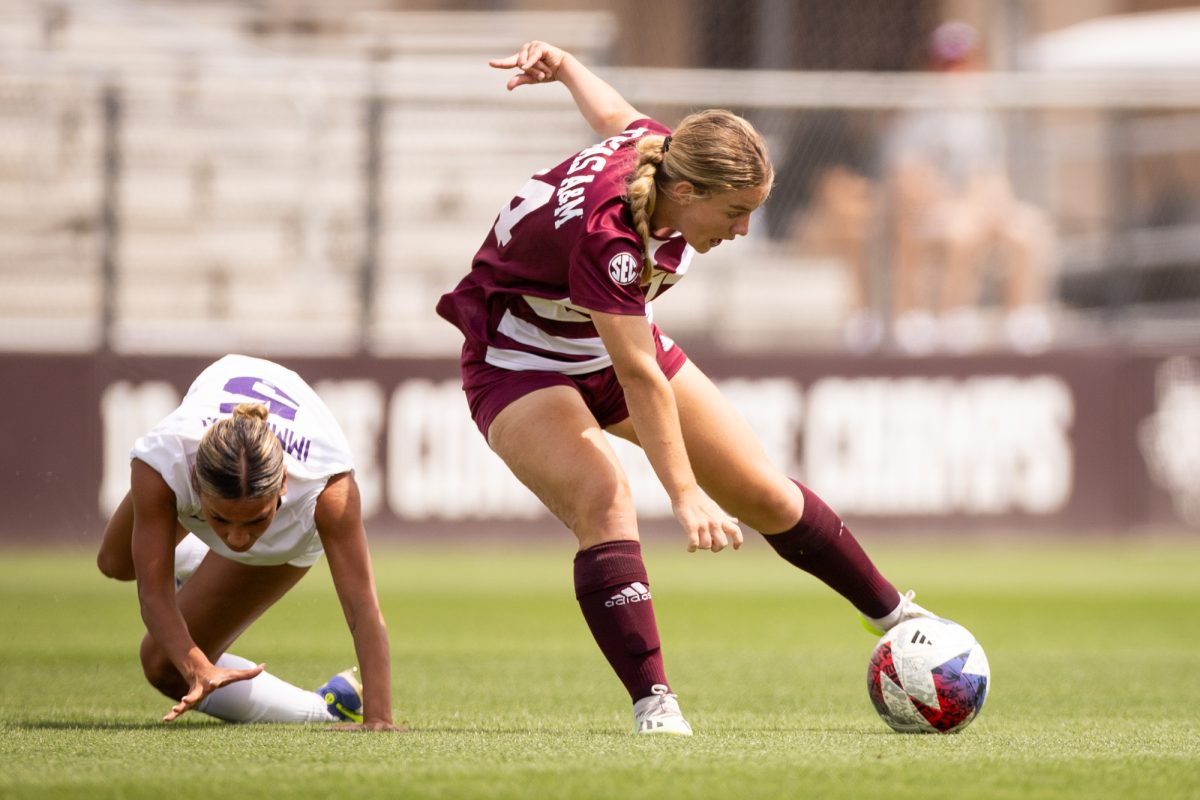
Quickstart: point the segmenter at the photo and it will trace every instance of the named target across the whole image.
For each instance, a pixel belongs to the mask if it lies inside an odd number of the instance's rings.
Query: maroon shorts
[[[612,367],[580,375],[570,375],[549,371],[516,371],[493,366],[484,361],[485,347],[469,342],[462,349],[461,368],[464,388],[472,417],[485,438],[494,419],[505,407],[520,397],[543,388],[560,385],[573,387],[578,391],[601,427],[606,427],[628,418],[624,394]],[[687,360],[687,356],[677,344],[672,343],[669,349],[664,349],[661,332],[657,326],[652,326],[656,347],[658,364],[668,379],[672,379]]]

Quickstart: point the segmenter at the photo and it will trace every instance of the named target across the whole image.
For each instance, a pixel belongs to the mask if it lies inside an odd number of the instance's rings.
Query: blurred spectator
[[[1009,345],[1019,352],[1036,352],[1048,346],[1052,332],[1046,304],[1053,233],[1044,212],[1017,198],[1006,172],[1004,131],[995,115],[970,104],[966,85],[949,83],[945,106],[901,112],[885,135],[883,146],[884,173],[890,203],[889,254],[895,343],[904,351],[918,355],[940,349],[965,353],[978,347],[986,337],[980,307],[985,273],[995,266],[1001,290],[1004,335]],[[957,74],[979,68],[978,36],[971,26],[958,21],[943,23],[929,39],[929,70]],[[848,334],[863,321],[850,320]]]
[[[846,329],[852,349],[869,349],[881,341],[884,327],[868,306],[871,296],[868,252],[879,206],[876,182],[871,176],[876,173],[873,140],[864,128],[864,116],[837,109],[803,111],[796,127],[786,139],[788,145],[780,161],[780,174],[785,178],[778,182],[770,201],[764,207],[769,233],[774,239],[787,239],[803,252],[833,259],[849,272],[849,315],[863,331]],[[865,338],[869,346],[864,348],[853,343]]]

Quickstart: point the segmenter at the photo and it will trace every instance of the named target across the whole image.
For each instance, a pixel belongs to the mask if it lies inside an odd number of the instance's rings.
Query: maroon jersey
[[[500,213],[473,262],[472,271],[437,303],[437,312],[462,330],[470,344],[484,351],[485,362],[509,370],[540,370],[580,375],[611,366],[611,361],[591,320],[591,312],[650,316],[649,302],[685,274],[694,252],[679,235],[650,241],[654,266],[650,283],[642,285],[643,246],[625,198],[627,179],[637,159],[634,145],[641,136],[670,134],[668,128],[648,118],[631,123],[623,132],[583,150],[553,168],[536,173]]]

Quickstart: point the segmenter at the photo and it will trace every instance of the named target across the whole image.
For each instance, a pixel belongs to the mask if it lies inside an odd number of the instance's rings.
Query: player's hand
[[[265,664],[260,664],[255,667],[246,669],[230,669],[212,666],[208,669],[199,671],[192,677],[189,692],[163,718],[163,722],[171,722],[200,703],[207,696],[217,689],[233,682],[252,679],[263,671]]]
[[[490,60],[489,65],[498,69],[509,69],[516,68],[522,71],[511,77],[507,84],[507,88],[510,92],[519,86],[554,81],[558,71],[567,55],[565,51],[541,41],[531,41],[522,45],[514,55],[504,58]]]
[[[674,514],[688,537],[688,552],[703,550],[718,552],[731,545],[736,550],[740,548],[743,542],[743,536],[737,519],[729,515],[713,501],[701,492],[695,491],[682,496],[673,506]]]

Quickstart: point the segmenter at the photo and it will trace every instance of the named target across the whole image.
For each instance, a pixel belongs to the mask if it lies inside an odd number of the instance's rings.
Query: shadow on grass
[[[225,723],[218,721],[180,724],[170,724],[159,721],[133,722],[107,721],[84,721],[53,720],[49,721],[24,721],[3,723],[0,727],[19,730],[106,731],[130,731],[160,729],[170,731],[209,731],[218,727],[225,727]]]
[[[368,732],[339,730],[334,725],[316,724],[311,725],[270,723],[248,724],[232,724],[214,720],[199,720],[180,723],[166,723],[158,721],[130,722],[115,721],[52,720],[48,721],[12,721],[0,723],[0,730],[35,731],[85,731],[108,732],[160,730],[170,735],[209,734],[218,731],[285,728],[303,730],[304,735],[360,735]],[[416,726],[406,722],[405,729],[391,735],[419,736],[528,737],[574,735],[620,739],[644,738],[622,729],[593,727],[572,731],[551,728],[478,726],[430,727]],[[695,732],[700,739],[763,735],[787,736],[808,735],[844,735],[853,737],[890,738],[897,735],[889,730],[763,724],[728,727],[702,727]]]

